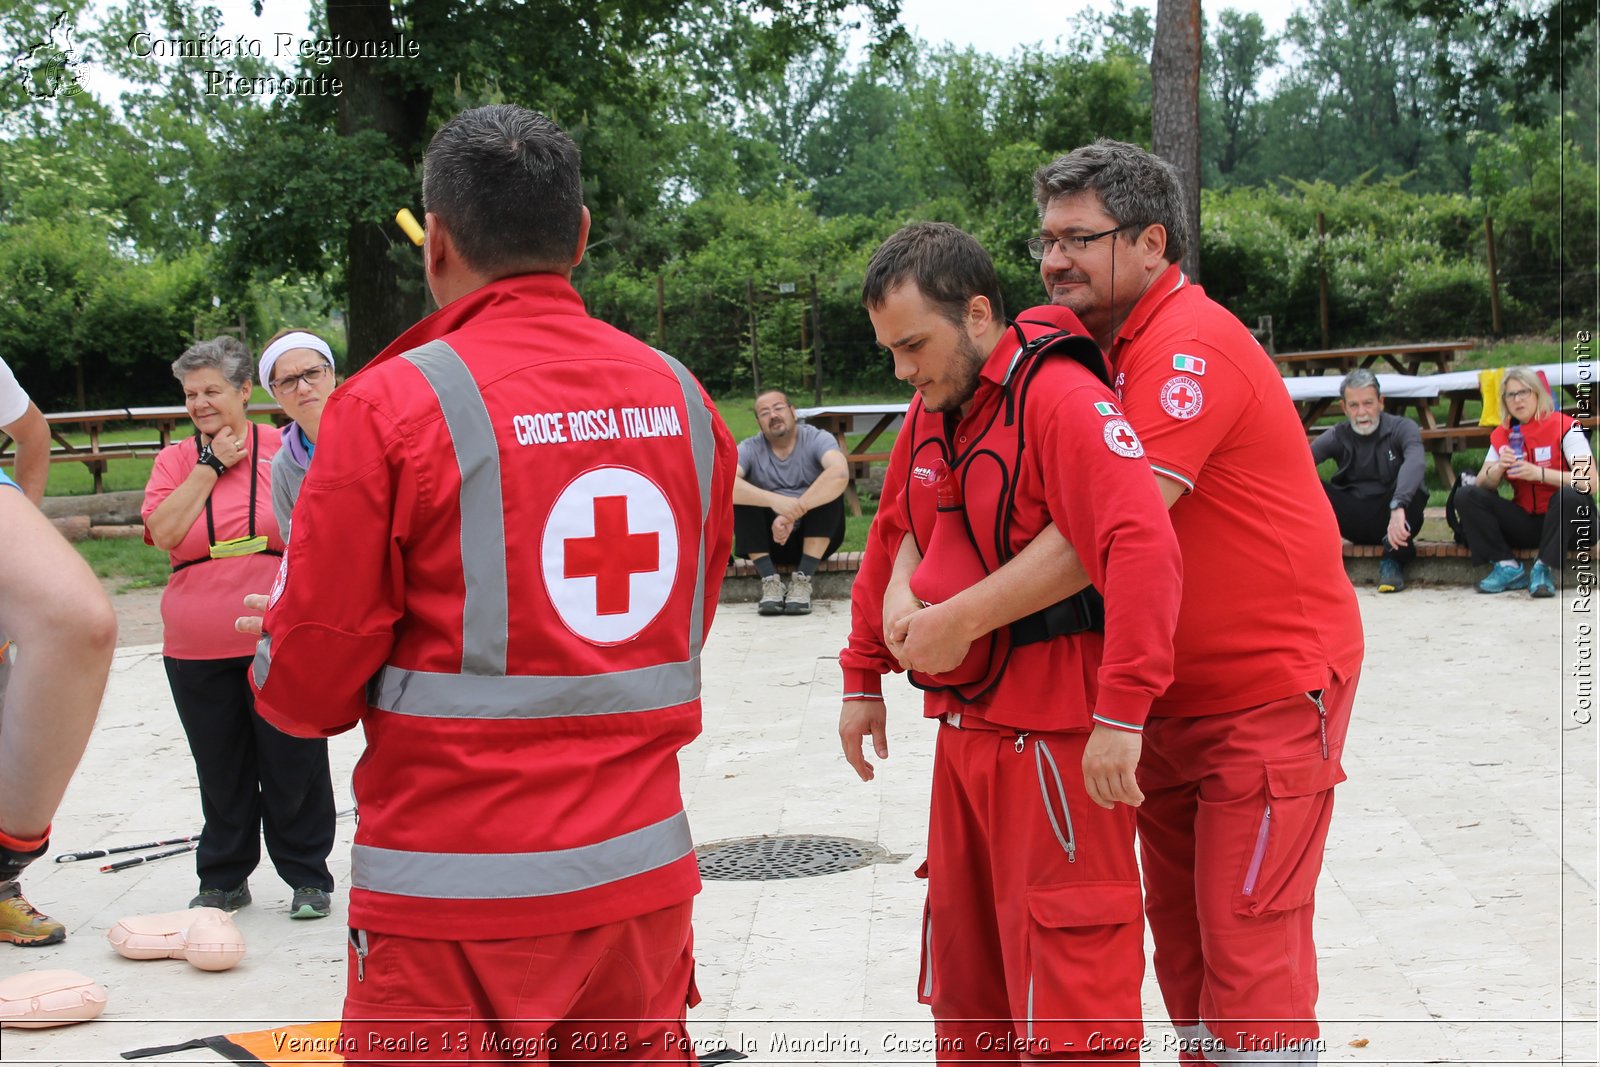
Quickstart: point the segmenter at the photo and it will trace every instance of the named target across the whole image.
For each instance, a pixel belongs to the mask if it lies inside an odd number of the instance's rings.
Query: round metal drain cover
[[[901,859],[871,842],[845,838],[807,835],[749,837],[725,840],[696,846],[700,875],[707,880],[772,880],[819,876],[857,869],[876,863]]]

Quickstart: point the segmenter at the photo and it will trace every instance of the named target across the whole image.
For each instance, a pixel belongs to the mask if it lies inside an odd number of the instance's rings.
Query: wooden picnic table
[[[908,409],[908,402],[895,404],[839,405],[796,409],[796,417],[834,435],[849,462],[850,478],[844,493],[852,515],[861,516],[862,510],[854,482],[857,477],[866,477],[871,462],[887,462],[889,451],[873,451],[873,446],[882,434],[898,425]],[[852,449],[846,443],[846,435],[856,433],[863,435]]]
[[[1481,370],[1470,370],[1419,376],[1378,374],[1386,409],[1399,414],[1410,414],[1418,423],[1426,450],[1432,455],[1441,484],[1448,489],[1455,482],[1453,455],[1469,448],[1486,447],[1493,427],[1481,425],[1477,408],[1469,416],[1468,405],[1482,399]],[[1537,365],[1529,369],[1543,373],[1553,390],[1565,391],[1569,403],[1556,405],[1569,414],[1594,416],[1595,365],[1567,362]],[[1333,402],[1339,398],[1339,380],[1331,377],[1285,378],[1285,383],[1311,435],[1325,428],[1314,425],[1333,411]],[[1441,399],[1446,404],[1442,417],[1433,410]]]
[[[103,478],[109,461],[116,459],[151,457],[170,444],[177,427],[188,419],[187,409],[181,405],[156,407],[122,408],[46,413],[44,417],[55,443],[51,448],[50,462],[82,462],[91,472],[94,493],[104,492]],[[155,422],[157,437],[151,440],[113,441],[102,440],[105,430],[109,425]],[[276,403],[254,403],[249,406],[250,415],[281,414],[282,408]],[[0,461],[11,460],[14,442],[0,431]],[[86,445],[73,442],[67,437],[68,433],[82,433],[89,439]]]
[[[1457,353],[1472,348],[1469,340],[1410,344],[1383,345],[1277,354],[1272,357],[1285,376],[1319,376],[1330,370],[1342,375],[1358,367],[1372,368],[1379,360],[1386,361],[1398,373],[1415,376],[1419,374],[1423,365],[1432,364],[1440,374],[1449,371]]]
[[[178,426],[189,420],[187,409],[182,405],[126,408],[126,417],[130,422],[155,422],[162,449],[169,446]],[[251,416],[263,414],[282,415],[282,407],[275,402],[254,402],[248,405],[247,413]]]

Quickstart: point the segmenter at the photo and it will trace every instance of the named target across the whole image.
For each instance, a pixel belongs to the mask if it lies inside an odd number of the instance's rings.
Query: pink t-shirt
[[[236,631],[233,622],[246,611],[241,600],[247,593],[270,591],[280,563],[280,556],[264,553],[211,560],[206,513],[203,508],[170,558],[174,566],[193,560],[205,561],[177,570],[170,578],[161,602],[164,631],[163,653],[171,658],[200,660],[250,656],[254,653],[256,638]],[[216,538],[219,542],[249,535],[250,484],[245,463],[239,463],[218,480],[210,495]],[[256,482],[255,533],[267,535],[270,551],[281,554],[285,547],[273,513],[270,479],[271,461],[282,440],[275,428],[257,426],[254,431],[253,469]],[[197,444],[193,437],[170,445],[157,455],[144,497],[142,515],[144,521],[192,473],[197,461]],[[145,543],[153,543],[146,525]]]

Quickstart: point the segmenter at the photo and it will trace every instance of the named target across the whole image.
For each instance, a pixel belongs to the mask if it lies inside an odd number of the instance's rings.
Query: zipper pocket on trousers
[[[1245,896],[1252,896],[1257,882],[1269,840],[1270,832],[1271,808],[1269,803],[1265,809],[1260,826],[1256,843],[1245,877],[1241,893]]]
[[[356,954],[357,966],[357,982],[364,982],[365,974],[365,962],[369,951],[367,933],[366,931],[352,928],[349,932],[349,942]]]
[[[1065,790],[1056,762],[1043,739],[1034,742],[1036,766],[1042,797],[1047,815],[1057,838],[1066,853],[1069,863],[1075,863],[1077,848],[1074,828]],[[1046,763],[1055,781],[1057,795],[1059,795],[1062,818],[1065,823],[1065,834],[1061,824],[1057,819],[1045,773]]]
[[[1307,696],[1315,705],[1319,719],[1319,733],[1321,749],[1321,755],[1324,760],[1329,759],[1329,749],[1327,735],[1327,729],[1326,710],[1323,699],[1323,690],[1307,692]]]

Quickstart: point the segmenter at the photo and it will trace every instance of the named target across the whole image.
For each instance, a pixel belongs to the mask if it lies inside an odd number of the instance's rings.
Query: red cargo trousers
[[[1144,969],[1143,935],[1132,809],[1120,804],[1108,811],[1092,803],[1085,792],[1081,766],[1088,733],[1020,733],[1009,729],[953,727],[940,726],[933,773],[922,966],[918,995],[934,1011],[937,1063],[1016,1063],[1059,1060],[1075,1064],[1138,1062],[1142,1037],[1140,990]]]
[[[1332,812],[1334,786],[1346,778],[1340,763],[1359,671],[1316,693],[1302,693],[1236,712],[1196,717],[1152,717],[1147,723],[1138,779],[1146,800],[1137,811],[1147,913],[1155,945],[1154,966],[1167,1008],[1182,1043],[1181,1063],[1315,1064],[1318,984],[1313,929],[1314,893]]]
[[[694,988],[690,901],[638,917],[576,932],[500,940],[432,940],[352,930],[340,1044],[347,1064],[478,1063],[648,1062],[696,1064],[684,1023],[686,1008],[699,1000]]]

